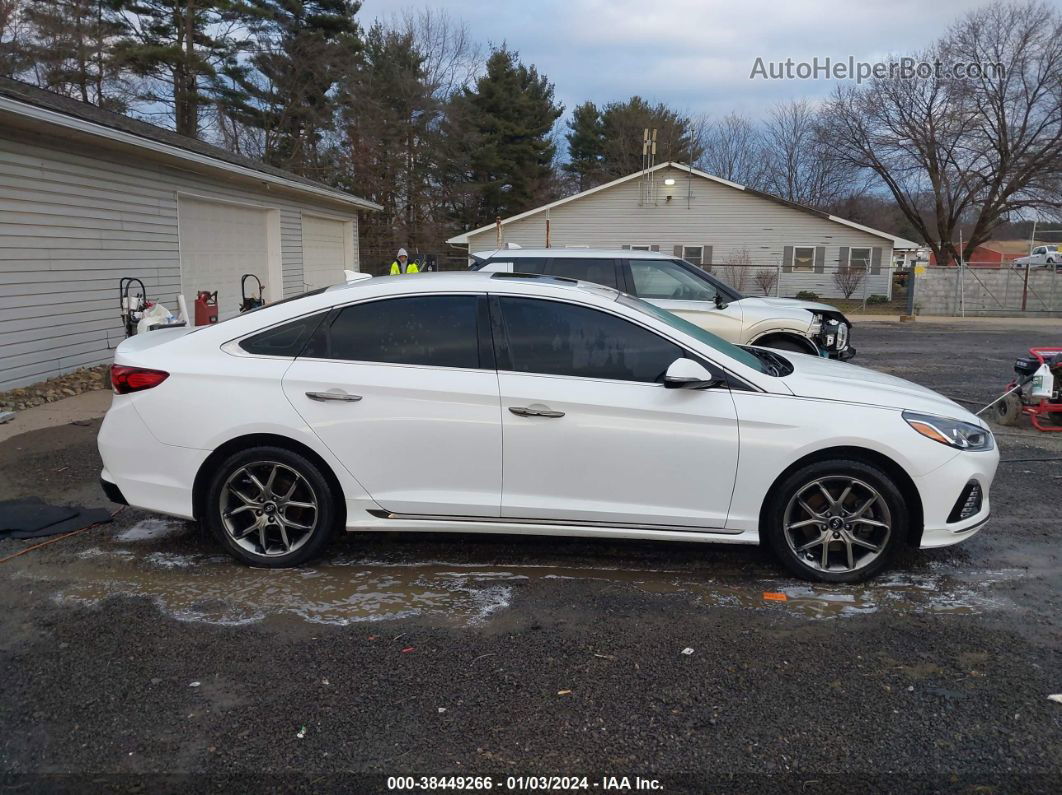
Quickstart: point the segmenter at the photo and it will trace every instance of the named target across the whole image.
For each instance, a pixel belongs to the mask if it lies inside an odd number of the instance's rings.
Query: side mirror
[[[706,389],[723,384],[723,379],[714,375],[700,363],[688,358],[679,358],[670,365],[665,374],[664,381],[665,388]]]

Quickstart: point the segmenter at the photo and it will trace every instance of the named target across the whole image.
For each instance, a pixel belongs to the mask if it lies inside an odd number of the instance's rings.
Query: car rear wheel
[[[238,452],[226,459],[216,471],[207,496],[205,519],[211,531],[228,552],[246,564],[259,567],[278,568],[296,566],[318,555],[336,529],[335,495],[327,480],[316,465],[300,454],[279,447],[258,447]]]
[[[885,568],[907,535],[907,509],[902,494],[888,475],[877,468],[857,460],[838,460],[810,464],[789,475],[772,494],[765,518],[764,537],[775,554],[790,571],[801,578],[821,582],[860,582],[873,576]]]

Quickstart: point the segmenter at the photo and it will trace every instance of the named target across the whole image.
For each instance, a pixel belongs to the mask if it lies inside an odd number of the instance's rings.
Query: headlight
[[[925,437],[957,449],[971,451],[985,451],[993,449],[994,441],[992,434],[980,426],[951,419],[908,411],[904,411],[902,416],[911,427]]]
[[[838,322],[837,329],[837,349],[842,350],[847,347],[848,344],[849,328],[847,324]]]

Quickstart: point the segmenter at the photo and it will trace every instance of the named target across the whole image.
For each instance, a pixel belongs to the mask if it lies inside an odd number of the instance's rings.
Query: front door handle
[[[354,402],[362,400],[362,396],[338,391],[319,392],[315,391],[307,391],[306,396],[315,401],[337,401]]]
[[[559,418],[566,416],[564,412],[549,409],[545,407],[530,406],[530,407],[518,407],[509,407],[509,411],[518,416],[532,417]]]

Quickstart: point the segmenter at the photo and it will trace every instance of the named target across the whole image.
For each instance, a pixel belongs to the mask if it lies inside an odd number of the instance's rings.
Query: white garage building
[[[106,362],[125,335],[119,317],[118,284],[122,276],[141,278],[150,297],[176,312],[178,291],[184,294],[191,310],[198,290],[217,291],[221,319],[239,312],[241,275],[252,272],[262,280],[267,302],[342,281],[344,269],[358,270],[358,211],[381,209],[376,204],[187,137],[10,79],[0,79],[0,390],[36,382],[80,367]]]

